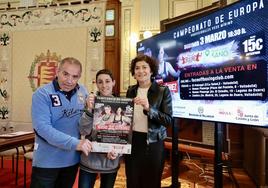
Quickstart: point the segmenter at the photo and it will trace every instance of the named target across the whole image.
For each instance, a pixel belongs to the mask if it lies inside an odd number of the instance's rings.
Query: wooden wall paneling
[[[232,124],[228,124],[229,128],[230,147],[230,154],[232,159],[232,163],[233,167],[241,167],[243,162],[243,130],[245,125]]]
[[[213,12],[219,10],[222,5],[221,5],[220,1],[218,1],[209,6],[193,11],[190,12],[173,18],[167,19],[160,21],[160,28],[161,32],[162,32],[176,26],[181,25],[190,21],[197,17],[201,17]]]
[[[114,25],[114,36],[106,36],[105,39],[105,68],[111,70],[113,74],[116,81],[116,84],[114,89],[115,93],[119,94],[120,90],[120,35],[121,31],[120,30],[120,23],[121,11],[120,13],[121,7],[121,3],[117,0],[108,0],[107,3],[106,10],[114,10],[115,14],[115,19],[110,21],[106,21],[106,25]]]
[[[198,9],[198,4],[197,0],[171,0],[169,4],[169,18],[177,17],[178,16],[188,13],[192,11],[194,11]]]

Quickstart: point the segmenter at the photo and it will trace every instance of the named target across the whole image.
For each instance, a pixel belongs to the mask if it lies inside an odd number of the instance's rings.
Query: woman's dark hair
[[[109,75],[113,82],[114,80],[114,79],[113,75],[111,71],[107,69],[103,69],[99,70],[96,74],[96,81],[97,83],[97,79],[99,75],[104,74]],[[116,96],[117,96],[117,92],[116,94],[113,90],[113,95]],[[100,95],[99,91],[98,90],[97,95]],[[114,88],[113,89],[114,91]]]
[[[117,114],[118,109],[120,108],[121,110],[120,115],[123,115],[123,111],[122,107],[118,106],[120,107],[117,107],[115,113]]]
[[[109,105],[107,104],[103,106],[103,110],[101,114],[103,115],[107,113],[105,113],[105,108],[109,108],[111,113],[113,113],[112,107]]]
[[[109,108],[113,108],[109,105],[107,104],[103,106],[103,108],[108,107]]]
[[[154,77],[158,74],[158,70],[159,66],[158,62],[153,58],[143,54],[141,54],[137,55],[131,62],[130,69],[130,71],[133,77],[134,74],[136,63],[140,61],[144,61],[149,64],[152,74],[152,77]]]
[[[100,74],[105,74],[110,76],[113,81],[114,79],[113,75],[111,71],[107,69],[103,69],[99,70],[96,74],[96,82],[98,77]]]

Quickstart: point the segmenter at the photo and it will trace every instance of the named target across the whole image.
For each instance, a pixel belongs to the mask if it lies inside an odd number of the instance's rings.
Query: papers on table
[[[19,136],[33,133],[33,131],[15,131],[17,132],[12,132],[4,134],[0,134],[0,138],[7,138]]]

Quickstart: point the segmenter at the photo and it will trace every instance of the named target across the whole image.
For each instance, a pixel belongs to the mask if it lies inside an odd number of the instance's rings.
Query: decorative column
[[[133,31],[132,23],[135,18],[134,17],[134,4],[135,0],[120,0],[122,4],[121,9],[121,57],[120,86],[121,84],[120,93],[124,94],[130,84],[131,80],[131,75],[129,71],[129,65],[132,57],[130,53],[134,50],[131,48],[131,42],[130,38],[131,34]]]
[[[121,61],[121,75],[120,86],[121,84],[120,92],[123,96],[126,91],[129,85],[136,83],[129,71],[130,62],[132,58],[136,57],[136,42],[144,37],[142,37],[143,31],[150,31],[153,33],[158,33],[160,27],[159,4],[159,0],[120,0],[122,6],[121,7]]]

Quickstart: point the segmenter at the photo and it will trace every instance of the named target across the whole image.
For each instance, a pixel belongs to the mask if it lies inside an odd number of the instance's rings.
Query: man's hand
[[[87,157],[90,151],[91,153],[92,147],[92,146],[91,142],[87,139],[84,139],[80,140],[80,141],[78,145],[77,144],[76,150],[81,151],[82,151]]]
[[[87,98],[86,102],[87,108],[90,112],[91,112],[94,107],[94,103],[95,99],[96,96],[94,94],[90,94]]]

